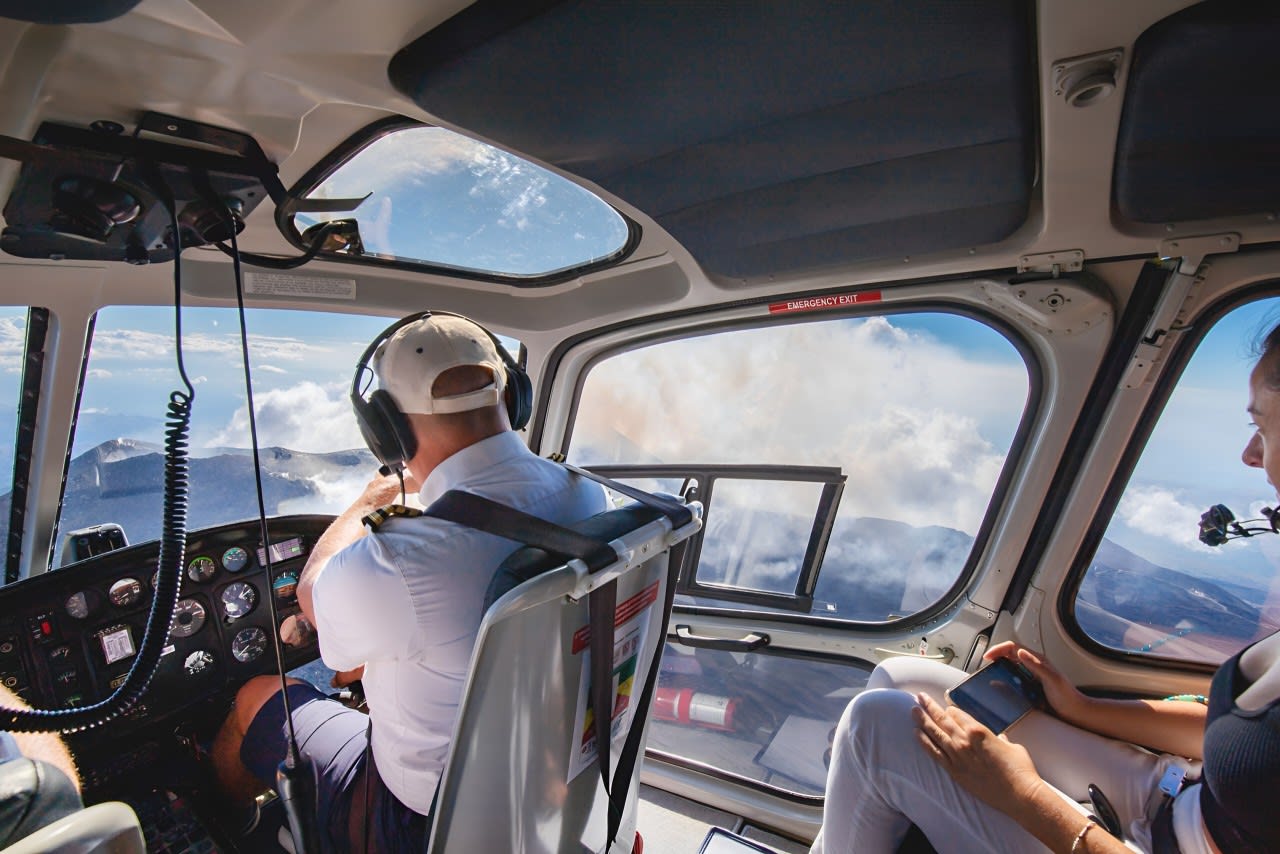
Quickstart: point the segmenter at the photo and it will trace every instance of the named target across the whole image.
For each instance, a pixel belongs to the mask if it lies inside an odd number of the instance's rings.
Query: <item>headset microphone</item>
[[[1261,509],[1262,519],[1253,519],[1238,522],[1231,510],[1221,503],[1211,507],[1201,517],[1199,524],[1199,538],[1202,543],[1211,546],[1219,546],[1229,540],[1252,536],[1263,533],[1280,533],[1280,510],[1265,507]],[[1253,523],[1267,522],[1266,528]]]

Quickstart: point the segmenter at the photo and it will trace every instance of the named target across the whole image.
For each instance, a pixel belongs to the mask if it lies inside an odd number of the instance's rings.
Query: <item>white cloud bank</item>
[[[344,388],[328,389],[314,382],[306,381],[290,387],[257,393],[255,397],[257,430],[261,447],[278,446],[301,452],[321,453],[365,447]],[[249,447],[248,407],[242,405],[235,410],[228,424],[207,443],[211,447]]]
[[[1206,508],[1184,503],[1174,491],[1158,486],[1132,484],[1125,492],[1116,511],[1117,518],[1124,524],[1137,531],[1166,541],[1196,552],[1215,553],[1215,550],[1198,541],[1199,520]]]
[[[635,351],[601,363],[588,377],[575,428],[574,444],[595,449],[584,461],[715,462],[838,466],[849,476],[841,504],[844,513],[948,526],[973,534],[985,512],[1008,449],[995,447],[981,432],[982,424],[999,424],[1010,434],[1025,405],[1028,381],[1025,368],[1013,357],[1003,363],[978,361],[924,333],[902,329],[883,317],[859,322],[810,323],[702,337]]]

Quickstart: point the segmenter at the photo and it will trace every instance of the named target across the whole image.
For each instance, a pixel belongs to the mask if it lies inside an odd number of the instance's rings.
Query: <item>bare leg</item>
[[[264,781],[253,774],[241,761],[240,750],[247,731],[254,718],[271,697],[280,691],[280,682],[277,676],[258,676],[247,681],[238,691],[235,703],[216,736],[212,748],[211,755],[217,781],[224,794],[235,804],[246,804],[271,785],[271,781]],[[304,684],[299,680],[288,678],[289,684]]]

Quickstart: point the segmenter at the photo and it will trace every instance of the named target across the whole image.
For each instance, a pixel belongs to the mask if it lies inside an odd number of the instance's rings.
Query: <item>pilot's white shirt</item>
[[[329,667],[343,671],[365,664],[363,683],[372,718],[372,749],[378,772],[389,790],[407,806],[424,815],[429,812],[444,763],[474,643],[483,614],[483,597],[496,567],[520,544],[437,519],[396,517],[333,556],[312,589],[322,658]],[[607,509],[602,487],[532,453],[516,433],[508,431],[475,443],[443,461],[428,477],[419,494],[425,507],[452,488],[472,492],[560,524],[568,524]]]

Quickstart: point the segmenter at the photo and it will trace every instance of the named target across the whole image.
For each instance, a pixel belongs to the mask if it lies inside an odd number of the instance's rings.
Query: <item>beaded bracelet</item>
[[[1204,705],[1208,705],[1208,700],[1206,696],[1198,694],[1180,694],[1169,696],[1164,698],[1165,701],[1184,701],[1195,702]]]
[[[1075,854],[1080,850],[1085,838],[1089,832],[1095,826],[1095,822],[1091,817],[1086,823],[1075,837],[1070,849],[1070,854]]]

